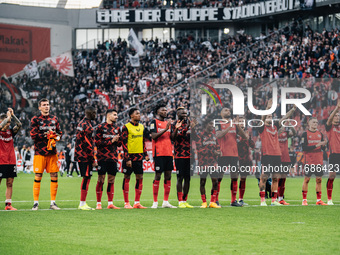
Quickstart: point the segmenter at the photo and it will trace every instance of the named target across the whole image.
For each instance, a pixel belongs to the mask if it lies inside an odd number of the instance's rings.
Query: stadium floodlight
[[[224,34],[228,34],[230,31],[230,29],[228,28],[224,28]]]

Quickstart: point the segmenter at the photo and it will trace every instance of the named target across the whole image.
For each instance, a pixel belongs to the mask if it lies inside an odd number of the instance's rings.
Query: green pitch
[[[221,186],[220,202],[224,207],[220,209],[200,209],[199,179],[193,177],[188,201],[198,208],[190,209],[182,209],[110,210],[82,211],[76,210],[79,202],[81,178],[72,178],[60,177],[57,203],[61,211],[49,211],[49,176],[45,175],[42,180],[39,211],[34,212],[30,210],[33,204],[32,195],[33,175],[20,173],[14,182],[13,204],[19,211],[0,211],[0,254],[178,254],[340,254],[340,178],[334,181],[333,201],[335,206],[316,206],[315,179],[312,179],[309,185],[308,201],[311,206],[301,207],[301,194],[302,178],[288,178],[286,182],[286,201],[290,202],[292,206],[278,207],[259,207],[260,199],[258,195],[257,180],[251,177],[247,181],[245,200],[250,206],[239,208],[227,206],[230,202],[230,179],[224,179]],[[145,174],[141,203],[149,208],[152,204],[152,186],[153,174]],[[118,173],[115,185],[114,205],[123,207],[122,182],[122,175]],[[90,185],[87,204],[95,208],[95,188],[97,176],[95,174]],[[173,174],[170,202],[177,206],[176,191],[176,176]],[[0,209],[4,210],[5,190],[5,179],[0,185]],[[326,183],[327,179],[323,179],[322,199],[327,202]],[[135,181],[130,181],[130,199],[133,203]],[[103,208],[107,207],[106,183],[103,194]],[[207,181],[207,198],[210,199],[211,181]],[[163,188],[161,184],[159,202],[161,206],[163,195]]]

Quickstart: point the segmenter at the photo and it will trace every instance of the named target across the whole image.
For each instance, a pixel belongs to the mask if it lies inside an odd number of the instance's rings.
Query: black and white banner
[[[134,56],[130,55],[132,54],[127,54],[129,58],[130,63],[132,67],[140,67],[140,61],[138,53]]]
[[[156,22],[194,22],[217,21],[237,20],[267,15],[271,15],[283,12],[300,9],[300,0],[270,0],[236,7],[216,8],[190,8],[168,9],[149,9],[103,10],[98,10],[96,19],[97,23],[133,23]]]
[[[130,29],[128,37],[128,41],[132,47],[136,50],[137,54],[142,55],[144,54],[144,49],[142,44],[141,43],[138,39],[133,29]]]
[[[30,79],[39,79],[40,77],[38,70],[37,63],[35,59],[34,61],[33,61],[25,66],[24,68],[24,72],[27,74]]]

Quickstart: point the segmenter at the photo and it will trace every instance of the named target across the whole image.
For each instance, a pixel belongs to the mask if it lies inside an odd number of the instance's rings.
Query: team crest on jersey
[[[52,123],[55,124],[55,120],[52,120]]]
[[[7,134],[11,134],[10,130],[7,130]]]
[[[107,132],[106,128],[105,130],[104,128],[103,132]]]
[[[154,128],[154,124],[153,123],[150,125],[150,129],[153,129]]]
[[[114,130],[115,133],[118,133],[118,130]]]
[[[156,170],[160,170],[160,167],[158,166],[156,166]]]
[[[43,124],[45,122],[41,121],[40,120],[40,124]]]
[[[127,171],[127,169],[123,169],[123,172],[126,173]]]

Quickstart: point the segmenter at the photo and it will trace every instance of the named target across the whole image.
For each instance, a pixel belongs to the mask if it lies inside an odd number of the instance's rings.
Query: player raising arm
[[[332,201],[333,182],[336,176],[336,172],[339,172],[340,164],[340,111],[339,113],[340,107],[340,101],[339,99],[336,107],[329,117],[326,124],[326,130],[329,143],[330,152],[329,161],[329,177],[327,183],[327,187],[328,205],[334,205]]]
[[[0,185],[2,179],[5,178],[6,180],[6,191],[5,210],[18,210],[11,205],[12,201],[13,185],[14,177],[17,177],[16,164],[16,159],[14,149],[13,137],[17,134],[20,129],[22,125],[20,121],[14,114],[13,109],[8,108],[7,114],[1,114],[0,117]],[[10,129],[10,124],[12,117],[16,124],[14,128]]]

